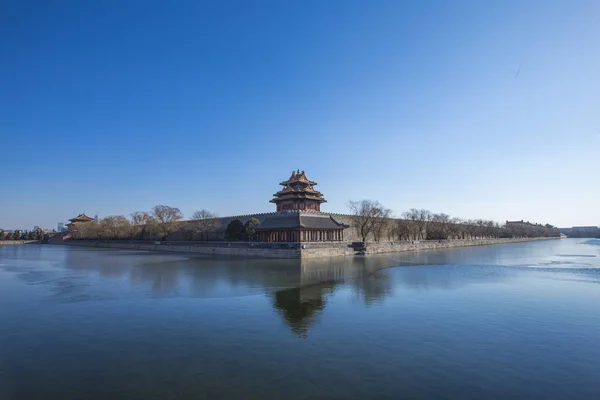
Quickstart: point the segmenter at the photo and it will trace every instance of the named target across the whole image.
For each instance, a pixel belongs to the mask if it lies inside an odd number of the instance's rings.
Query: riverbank
[[[264,243],[242,242],[179,242],[110,241],[71,240],[57,243],[61,245],[102,248],[170,252],[192,253],[255,258],[271,258],[300,259],[355,256],[356,252],[348,242],[309,243]],[[364,255],[374,254],[429,250],[459,247],[478,246],[558,239],[560,238],[504,238],[502,239],[484,239],[462,240],[430,241],[375,242],[366,244]]]
[[[38,240],[10,240],[8,241],[0,241],[0,246],[5,245],[13,245],[32,244],[37,244],[42,243]]]

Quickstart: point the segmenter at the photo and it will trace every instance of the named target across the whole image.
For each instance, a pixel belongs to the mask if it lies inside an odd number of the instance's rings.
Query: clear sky
[[[3,0],[0,21],[0,154],[3,172],[0,187],[0,227],[30,229],[35,225],[51,228],[82,212],[104,216],[149,209],[158,203],[179,207],[187,217],[202,207],[223,216],[274,210],[269,200],[293,169],[303,169],[325,195],[324,211],[347,212],[347,200],[374,198],[398,213],[415,206],[466,218],[521,219],[564,226],[600,224],[600,2],[596,1],[283,1],[43,1]]]

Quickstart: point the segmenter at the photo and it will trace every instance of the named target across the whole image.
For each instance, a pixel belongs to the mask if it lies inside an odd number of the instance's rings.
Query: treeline
[[[157,205],[147,212],[142,211],[132,213],[129,218],[121,215],[117,216],[108,216],[97,221],[82,222],[69,225],[69,234],[72,239],[105,240],[166,240],[167,236],[176,231],[188,240],[210,240],[209,234],[219,228],[221,223],[220,219],[214,214],[204,209],[194,213],[190,221],[182,221],[183,215],[178,208],[164,205]],[[260,222],[255,218],[250,218],[245,224],[236,219],[232,220],[225,229],[225,239],[232,241],[244,241],[253,240],[255,233],[255,228]]]
[[[204,209],[194,213],[190,221],[182,222],[183,216],[179,208],[163,205],[157,205],[147,212],[143,211],[132,213],[129,218],[121,215],[117,216],[108,216],[97,221],[82,222],[73,224],[69,227],[69,234],[72,239],[109,240],[166,240],[167,236],[176,231],[181,232],[184,237],[189,240],[209,240],[209,234],[219,228],[221,222],[216,215]],[[238,220],[231,221],[225,231],[226,240],[251,240],[254,235],[254,227],[260,223],[257,219],[251,217],[245,224]]]
[[[129,218],[122,215],[108,216],[97,221],[81,222],[77,222],[69,226],[68,231],[72,239],[104,239],[108,240],[129,239],[159,239],[164,240],[169,234],[177,229],[183,216],[179,208],[162,205],[157,205],[148,212],[142,211],[132,213]],[[208,213],[206,217],[213,214],[203,211],[202,212]]]
[[[17,230],[10,232],[5,231],[0,229],[0,241],[12,241],[10,240],[19,241],[23,241],[21,240],[28,241],[38,240],[40,241],[44,240],[44,232],[40,229],[35,230],[31,231],[25,231]]]
[[[370,239],[375,241],[388,240],[439,240],[462,239],[513,238],[544,237],[561,237],[558,229],[550,225],[529,224],[525,223],[501,225],[494,221],[482,219],[461,219],[442,213],[433,213],[425,209],[411,209],[401,214],[401,218],[395,218],[392,210],[386,208],[377,201],[370,200],[350,201],[349,206],[354,219],[353,227],[364,242]]]

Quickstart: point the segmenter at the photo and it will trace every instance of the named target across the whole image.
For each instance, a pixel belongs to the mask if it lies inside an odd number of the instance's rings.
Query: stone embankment
[[[58,244],[75,246],[105,248],[187,253],[221,255],[242,257],[303,259],[348,256],[354,256],[356,253],[349,243],[345,242],[313,243],[260,243],[236,242],[182,242],[112,241],[69,240]],[[460,247],[490,245],[555,239],[559,238],[517,238],[511,239],[505,238],[503,239],[479,239],[467,240],[376,242],[366,244],[364,255],[374,254],[428,250]]]
[[[107,240],[94,241],[88,240],[68,240],[57,244],[76,246],[121,249],[152,251],[194,253],[201,254],[221,255],[245,257],[266,258],[292,258],[296,259],[301,258],[301,249],[298,243],[260,243],[238,242],[201,242],[179,241],[150,242],[146,241],[129,241]]]
[[[371,254],[390,253],[413,251],[431,250],[449,248],[503,244],[558,239],[560,238],[502,238],[498,239],[480,239],[458,240],[439,240],[417,241],[379,242],[366,242],[364,254],[367,255]],[[307,244],[306,249],[302,250],[302,258],[315,258],[320,257],[343,256],[355,254],[354,250],[346,244],[316,244]]]
[[[12,245],[31,244],[37,244],[42,243],[38,240],[10,240],[6,241],[0,241],[0,245]]]

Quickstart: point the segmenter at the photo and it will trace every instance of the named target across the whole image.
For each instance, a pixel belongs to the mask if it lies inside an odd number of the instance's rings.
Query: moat
[[[403,398],[595,398],[600,391],[600,340],[600,239],[567,239],[511,244],[304,261],[214,258],[121,250],[42,245],[0,246],[0,399],[161,399],[184,398],[390,399]]]

